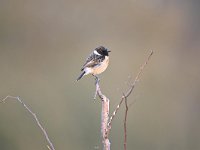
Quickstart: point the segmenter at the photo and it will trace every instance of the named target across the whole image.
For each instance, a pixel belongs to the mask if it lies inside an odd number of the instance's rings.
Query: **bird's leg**
[[[95,79],[95,84],[97,84],[100,80],[98,76],[94,75]]]
[[[95,78],[95,84],[96,88],[94,98],[95,101],[96,99],[96,98],[98,91],[98,84],[100,80],[98,76],[94,75],[93,75]]]

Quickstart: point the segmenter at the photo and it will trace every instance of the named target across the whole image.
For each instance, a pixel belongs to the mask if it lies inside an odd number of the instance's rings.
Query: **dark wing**
[[[91,54],[89,54],[91,55],[87,58],[85,63],[81,69],[82,72],[84,69],[84,68],[89,67],[93,67],[97,65],[104,60],[105,57],[101,55],[97,55],[93,53]]]

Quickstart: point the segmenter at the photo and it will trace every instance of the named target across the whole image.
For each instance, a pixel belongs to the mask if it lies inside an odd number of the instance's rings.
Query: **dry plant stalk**
[[[99,79],[100,78],[96,77],[96,89],[95,96],[96,94],[100,97],[102,104],[101,119],[101,132],[102,138],[103,150],[110,150],[110,142],[108,138],[108,126],[107,126],[109,118],[109,100],[106,96],[102,94],[99,84]]]
[[[125,98],[125,111],[124,124],[124,150],[128,149],[127,148],[127,121],[128,109],[127,98]]]
[[[1,101],[1,102],[5,102],[8,98],[14,99],[21,103],[26,110],[32,115],[38,126],[41,130],[47,141],[49,145],[47,145],[47,148],[50,150],[55,150],[55,149],[52,142],[51,142],[47,133],[43,126],[42,126],[35,113],[33,113],[29,107],[22,101],[23,100],[18,97],[10,96],[9,95],[7,96],[2,100]]]
[[[148,62],[153,54],[153,51],[151,51],[146,60],[144,64],[141,66],[139,71],[135,79],[130,85],[130,87],[125,94],[123,92],[123,95],[119,103],[116,108],[113,112],[111,116],[109,118],[109,99],[104,95],[103,95],[99,86],[99,80],[96,76],[96,86],[95,99],[97,94],[99,94],[98,95],[102,101],[102,105],[101,122],[101,128],[102,136],[103,150],[110,150],[110,144],[108,136],[112,126],[112,122],[122,103],[125,101],[125,105],[126,107],[125,111],[124,126],[124,150],[128,149],[127,148],[127,122],[128,108],[127,99],[133,91],[137,82],[138,82],[141,75]]]
[[[127,144],[127,122],[128,108],[127,99],[132,92],[142,73],[149,60],[153,53],[153,51],[152,50],[144,64],[141,66],[139,71],[134,81],[135,82],[132,82],[130,87],[126,93],[125,94],[123,93],[121,100],[112,114],[110,118],[109,115],[109,100],[101,91],[99,84],[99,79],[100,78],[96,77],[96,83],[95,81],[96,89],[94,99],[96,99],[96,95],[98,95],[100,98],[102,102],[101,121],[101,130],[102,138],[103,150],[110,150],[110,142],[108,137],[111,129],[113,119],[118,111],[123,101],[124,102],[125,101],[126,110],[125,108],[124,128],[124,150],[126,150]],[[32,115],[38,126],[40,128],[48,143],[47,148],[50,150],[55,150],[55,149],[52,142],[50,140],[46,131],[43,126],[42,126],[35,113],[33,113],[29,107],[18,97],[10,96],[8,95],[2,100],[0,102],[4,102],[9,98],[14,99],[21,103],[26,110]]]
[[[122,95],[124,96],[122,96],[120,101],[116,108],[113,112],[109,120],[108,124],[109,130],[111,129],[111,125],[113,120],[121,105],[124,100],[129,97],[135,87],[137,82],[138,82],[141,75],[144,69],[148,63],[150,59],[153,54],[153,51],[151,51],[146,60],[144,64],[141,66],[139,71],[133,82],[130,84],[130,87],[125,94]]]

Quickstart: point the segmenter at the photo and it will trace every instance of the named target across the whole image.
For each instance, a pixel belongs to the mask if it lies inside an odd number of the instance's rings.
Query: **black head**
[[[108,56],[108,53],[112,51],[108,51],[105,47],[101,46],[100,46],[95,49],[99,54],[100,54],[104,56]]]

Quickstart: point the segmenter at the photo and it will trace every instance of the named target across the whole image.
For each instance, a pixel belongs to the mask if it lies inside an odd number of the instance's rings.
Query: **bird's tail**
[[[78,78],[77,77],[77,81],[78,81],[84,76],[85,72],[84,70]]]

